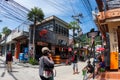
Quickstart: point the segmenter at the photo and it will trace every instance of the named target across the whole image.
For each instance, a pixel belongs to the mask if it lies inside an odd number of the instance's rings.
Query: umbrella
[[[106,49],[102,47],[99,48],[95,51],[104,51]]]

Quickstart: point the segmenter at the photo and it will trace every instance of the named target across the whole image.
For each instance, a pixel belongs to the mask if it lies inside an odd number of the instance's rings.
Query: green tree
[[[33,46],[33,59],[35,59],[35,52],[36,54],[35,49],[35,36],[36,24],[37,22],[41,22],[44,18],[44,14],[41,8],[33,7],[35,8],[32,8],[30,12],[29,12],[27,16],[28,16],[28,20],[32,21],[33,22],[34,22],[33,26],[32,30],[33,28],[33,38],[32,40],[33,44],[32,42]]]
[[[30,12],[28,14],[28,20],[32,21],[32,23],[33,21],[35,26],[37,24],[35,24],[37,21],[40,22],[44,19],[44,14],[41,8],[33,7],[35,8],[32,8]]]
[[[5,54],[6,56],[7,48],[7,44],[6,43],[7,37],[11,32],[10,28],[9,30],[8,27],[4,27],[2,30],[2,33],[5,34],[5,46],[4,44],[5,48]]]
[[[8,36],[11,32],[10,28],[9,30],[8,27],[4,27],[2,30],[2,33],[6,35],[4,36]]]
[[[72,29],[73,35],[72,33],[73,39],[73,40],[74,45],[76,41],[75,40],[75,36],[76,36],[78,35],[74,32],[80,30],[81,30],[81,29],[77,21],[74,21],[70,22],[68,27],[71,31]]]

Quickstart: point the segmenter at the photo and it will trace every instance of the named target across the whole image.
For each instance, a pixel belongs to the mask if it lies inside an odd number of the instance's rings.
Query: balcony
[[[22,30],[18,28],[16,28],[16,29],[12,31],[11,36],[12,34],[12,40],[19,40],[25,38],[27,38],[29,36],[29,32],[23,29],[24,30]]]

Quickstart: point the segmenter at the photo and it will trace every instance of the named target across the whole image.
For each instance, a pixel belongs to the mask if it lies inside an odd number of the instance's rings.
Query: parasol
[[[104,51],[106,49],[102,47],[99,48],[95,50],[98,51]]]

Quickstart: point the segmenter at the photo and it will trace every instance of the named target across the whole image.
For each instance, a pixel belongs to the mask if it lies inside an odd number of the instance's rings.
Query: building
[[[102,44],[106,45],[106,48],[107,52],[104,54],[105,56],[106,65],[112,70],[116,70],[116,69],[118,70],[120,66],[120,0],[96,0],[98,7],[99,11],[97,16],[96,14],[96,22],[100,31],[102,35],[102,37],[104,41],[103,41],[104,43]]]
[[[67,51],[67,47],[69,43],[69,29],[67,27],[68,25],[69,24],[55,16],[51,16],[49,17],[44,19],[41,23],[37,23],[36,25],[35,32],[35,58],[37,59],[42,55],[41,51],[42,47],[46,46],[50,48],[52,50],[53,54],[54,55],[58,55],[62,57],[62,55],[66,55],[68,50]],[[32,45],[29,47],[32,47],[33,33],[33,25],[31,25],[30,28],[30,44],[28,45]]]
[[[9,51],[13,52],[12,53],[15,57],[17,60],[19,58],[19,54],[22,53],[24,53],[24,49],[27,48],[28,48],[28,41],[29,43],[28,38],[29,37],[28,33],[29,35],[28,30],[26,32],[26,27],[23,28],[23,26],[19,27],[18,27],[13,30],[12,31],[10,35],[9,33],[9,35],[5,37],[4,35],[2,39],[0,42],[0,44],[2,52],[3,55],[7,55],[5,54]]]

